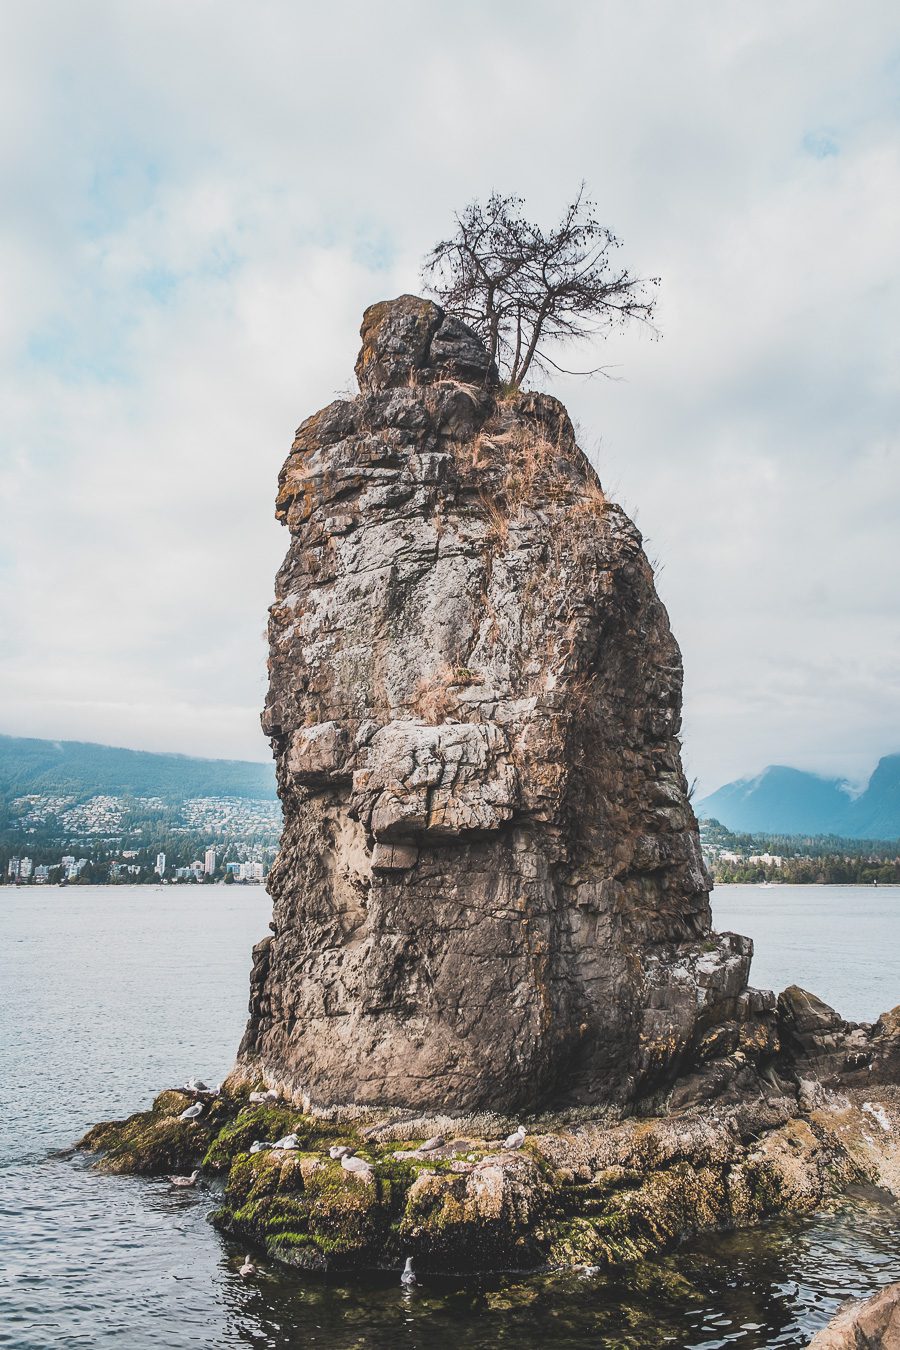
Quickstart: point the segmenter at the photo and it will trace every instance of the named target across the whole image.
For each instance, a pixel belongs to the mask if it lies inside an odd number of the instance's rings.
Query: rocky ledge
[[[525,1270],[551,1266],[612,1266],[653,1254],[695,1234],[753,1224],[778,1214],[809,1212],[857,1185],[875,1185],[900,1197],[900,1089],[871,1081],[878,1069],[845,1067],[864,1038],[869,1064],[883,1064],[896,1049],[900,1010],[869,1028],[849,1027],[811,996],[794,989],[780,998],[781,1022],[798,1026],[805,1012],[809,1055],[780,1060],[763,1089],[743,1052],[736,1050],[731,1090],[705,1104],[672,1109],[663,1115],[614,1119],[584,1110],[529,1119],[521,1147],[504,1147],[515,1121],[487,1114],[463,1117],[334,1112],[313,1117],[285,1100],[250,1101],[250,1088],[235,1079],[192,1120],[179,1119],[196,1095],[183,1091],[163,1092],[150,1111],[93,1128],[79,1146],[100,1154],[97,1165],[108,1172],[159,1175],[200,1168],[205,1177],[224,1183],[222,1203],[212,1216],[219,1229],[285,1263],[314,1271],[396,1267],[411,1255],[420,1271]],[[359,1160],[352,1170],[333,1154],[343,1150]],[[841,1079],[864,1074],[863,1085],[847,1086]]]

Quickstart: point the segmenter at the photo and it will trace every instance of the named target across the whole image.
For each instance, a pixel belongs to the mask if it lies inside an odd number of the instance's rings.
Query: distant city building
[[[49,879],[49,874],[50,870],[48,866],[43,864],[37,866],[34,870],[34,881],[38,884],[46,884]]]
[[[204,863],[199,860],[194,860],[189,865],[192,873],[199,879],[200,876],[204,874]]]
[[[226,865],[226,871],[232,874],[240,874],[242,864],[235,862],[228,862]]]
[[[161,878],[164,874],[166,867],[166,854],[160,851],[157,855],[155,870],[156,874]]]
[[[262,881],[264,877],[264,871],[262,863],[255,861],[252,861],[241,864],[238,874],[238,879],[244,881]]]
[[[31,878],[33,866],[31,858],[24,857],[19,861],[18,878],[21,880],[27,880]]]
[[[206,875],[211,875],[215,873],[216,867],[216,851],[215,847],[210,847],[206,849],[204,859],[204,871]]]
[[[14,880],[19,878],[20,860],[18,857],[12,857],[9,859],[7,873],[9,878]]]

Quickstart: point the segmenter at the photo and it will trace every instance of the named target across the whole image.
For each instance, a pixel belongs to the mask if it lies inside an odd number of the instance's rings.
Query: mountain
[[[848,832],[852,837],[893,839],[900,838],[900,754],[892,754],[881,759],[871,777],[864,793],[851,803],[849,817],[852,828]]]
[[[785,766],[769,766],[758,776],[730,782],[703,799],[695,806],[699,817],[717,819],[729,829],[749,833],[760,832],[784,834],[836,835],[862,839],[900,839],[900,754],[893,754],[880,760],[863,793],[854,797],[846,780],[824,777]]]
[[[163,798],[169,801],[195,797],[227,797],[259,800],[275,798],[274,764],[197,758],[182,755],[145,752],[88,743],[19,738],[0,735],[0,798],[9,799],[32,794],[71,796],[78,800],[100,794]]]

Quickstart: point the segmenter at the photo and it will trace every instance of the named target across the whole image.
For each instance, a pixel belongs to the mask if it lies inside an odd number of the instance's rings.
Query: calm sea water
[[[155,1092],[194,1073],[215,1081],[228,1069],[243,1026],[251,944],[267,931],[268,901],[260,888],[0,888],[0,1346],[17,1350],[220,1347],[443,1350],[497,1347],[672,1347],[677,1350],[803,1346],[841,1300],[900,1277],[900,1222],[897,1210],[870,1196],[838,1212],[698,1243],[631,1271],[627,1281],[571,1275],[429,1283],[405,1296],[394,1277],[325,1280],[285,1273],[263,1264],[259,1278],[245,1284],[236,1273],[241,1257],[205,1221],[216,1200],[213,1191],[172,1192],[165,1183],[99,1176],[80,1159],[53,1156],[93,1123],[149,1104]],[[749,933],[757,942],[756,984],[778,988],[791,980],[811,988],[853,1017],[870,1016],[900,1000],[900,889],[720,888],[713,903],[717,926]]]

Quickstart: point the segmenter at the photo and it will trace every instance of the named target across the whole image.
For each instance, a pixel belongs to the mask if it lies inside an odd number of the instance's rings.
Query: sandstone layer
[[[292,534],[270,617],[270,685],[263,722],[275,751],[285,824],[280,853],[270,877],[274,931],[254,951],[250,1021],[239,1054],[239,1076],[264,1081],[316,1110],[341,1104],[449,1111],[594,1105],[622,1108],[660,1096],[677,1077],[741,1051],[762,1064],[778,1050],[773,995],[747,988],[751,943],[710,929],[709,885],[679,758],[682,662],[635,525],[604,493],[561,404],[544,394],[504,392],[478,336],[430,302],[407,295],[365,311],[356,398],[334,402],[302,424],[280,478],[277,514]]]

